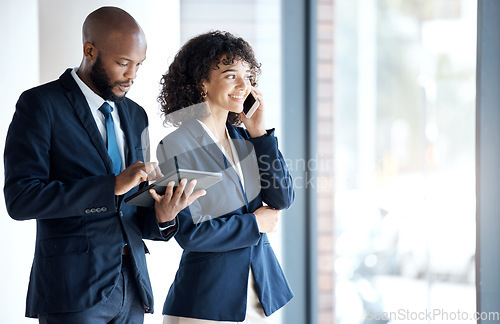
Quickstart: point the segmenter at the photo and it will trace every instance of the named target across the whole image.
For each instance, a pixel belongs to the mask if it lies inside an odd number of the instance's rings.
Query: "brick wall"
[[[317,245],[318,249],[318,324],[329,324],[334,323],[334,259],[333,178],[333,157],[334,95],[334,4],[334,0],[317,0],[317,7],[317,77],[317,106],[318,166],[318,187],[317,191],[318,221]]]

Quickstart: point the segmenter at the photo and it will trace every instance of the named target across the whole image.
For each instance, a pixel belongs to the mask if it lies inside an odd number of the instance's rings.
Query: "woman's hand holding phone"
[[[261,92],[254,88],[253,87],[248,96],[253,96],[256,100],[258,102],[258,106],[250,117],[247,117],[244,112],[240,113],[241,119],[249,133],[251,137],[258,137],[262,136],[266,134],[264,119],[264,105],[262,96]],[[247,111],[251,111],[250,109]]]

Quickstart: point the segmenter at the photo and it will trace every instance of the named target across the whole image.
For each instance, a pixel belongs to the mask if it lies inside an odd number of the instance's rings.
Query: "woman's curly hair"
[[[165,123],[177,126],[190,119],[205,117],[207,112],[198,105],[204,101],[203,94],[202,81],[208,80],[211,70],[219,68],[219,64],[230,65],[237,61],[242,60],[250,65],[252,87],[257,85],[257,77],[261,74],[260,65],[256,60],[251,46],[244,39],[235,36],[228,32],[218,31],[212,31],[193,38],[183,45],[179,52],[177,53],[166,74],[162,75],[160,93],[157,99],[161,106],[160,110],[165,119]],[[234,125],[239,125],[241,121],[239,114],[229,112],[227,121]]]

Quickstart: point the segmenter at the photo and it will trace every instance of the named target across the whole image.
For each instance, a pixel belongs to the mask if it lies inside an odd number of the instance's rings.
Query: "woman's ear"
[[[202,80],[201,86],[202,92],[201,90],[201,95],[203,98],[207,98],[206,97],[208,93],[206,89],[206,86],[204,82]]]

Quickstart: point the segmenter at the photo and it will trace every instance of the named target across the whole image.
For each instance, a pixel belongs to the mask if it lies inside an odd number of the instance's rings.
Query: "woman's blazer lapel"
[[[259,195],[261,187],[260,175],[255,150],[252,143],[246,138],[245,138],[239,133],[237,128],[227,123],[227,126],[229,134],[232,139],[238,155],[244,179],[244,192],[248,201],[251,201]]]
[[[245,188],[243,188],[239,176],[224,155],[218,146],[204,129],[202,125],[197,121],[186,123],[188,130],[195,140],[197,148],[189,148],[201,150],[204,154],[196,154],[197,157],[203,159],[202,164],[216,164],[219,169],[223,172],[223,177],[227,177],[234,183],[237,188],[240,188],[239,193],[247,206],[248,208],[248,199],[246,193],[250,186],[254,186],[254,180],[249,178],[258,176],[258,168],[255,174],[255,169],[248,166],[250,160],[256,161],[255,156],[252,160],[251,155],[253,149],[251,149],[251,143],[247,142],[242,136],[235,132],[234,127],[228,124],[229,133],[237,150],[245,180]],[[252,189],[252,198],[255,198],[255,189]]]

